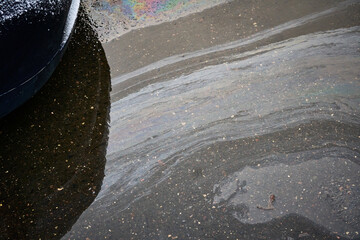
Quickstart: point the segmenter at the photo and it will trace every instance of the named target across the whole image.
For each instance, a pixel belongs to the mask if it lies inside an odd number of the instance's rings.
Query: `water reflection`
[[[61,63],[52,77],[39,94],[13,113],[0,121],[0,225],[1,239],[54,239],[59,238],[69,229],[79,216],[91,203],[99,191],[104,175],[105,157],[108,134],[110,75],[108,66],[103,49],[90,25],[86,15],[81,14],[71,41]]]

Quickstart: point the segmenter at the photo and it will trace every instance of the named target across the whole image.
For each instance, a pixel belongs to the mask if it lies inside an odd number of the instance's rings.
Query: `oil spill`
[[[57,239],[66,233],[79,216],[91,203],[98,193],[104,176],[105,158],[108,135],[110,76],[109,68],[101,45],[95,33],[90,26],[86,15],[82,13],[79,18],[69,46],[60,64],[51,78],[38,94],[20,108],[6,117],[0,120],[0,167],[0,239]]]
[[[256,16],[269,6],[259,1],[235,1],[197,15],[130,33],[123,38],[108,44],[108,52],[115,52],[110,59],[122,58],[124,65],[111,64],[120,69],[112,79],[113,89],[111,96],[111,119],[105,176],[101,190],[92,204],[82,215],[63,239],[98,238],[117,239],[352,239],[358,239],[359,179],[360,113],[359,50],[359,2],[343,1],[324,2],[314,11],[314,3],[294,1],[287,5],[278,4],[258,21],[246,22],[243,27],[233,25],[222,34],[223,41],[201,49],[193,48],[198,33],[184,42],[182,37],[192,27],[199,29],[199,35],[208,33],[206,22],[214,23],[225,10],[231,16]],[[290,13],[279,22],[279,12],[291,12],[297,10],[284,8],[294,5],[304,8],[303,14],[294,18]],[[266,206],[269,194],[276,194],[275,209],[265,212],[255,206]],[[122,48],[120,42],[129,47],[130,54],[136,49],[144,56],[138,58],[112,49]],[[248,28],[250,33],[232,41],[233,33]],[[249,15],[238,11],[240,4],[248,4]],[[155,34],[166,31],[179,37],[168,38]],[[143,42],[152,42],[151,48],[140,47]],[[222,29],[218,30],[215,26],[211,30],[218,34]],[[271,28],[261,27],[268,21]],[[130,36],[139,36],[130,40],[124,41]],[[206,19],[197,23],[192,19]],[[166,45],[167,39],[173,43]]]
[[[304,217],[328,229],[341,235],[356,238],[359,224],[359,218],[358,197],[360,193],[359,183],[360,166],[352,152],[345,149],[331,148],[324,150],[305,152],[301,155],[297,154],[277,155],[271,156],[272,160],[266,159],[267,162],[273,161],[292,163],[293,159],[302,157],[302,163],[290,165],[280,163],[264,167],[246,167],[240,171],[222,180],[220,184],[215,184],[213,190],[215,194],[213,202],[214,206],[221,207],[225,206],[233,211],[233,216],[241,222],[253,224],[265,222],[291,214],[296,214]],[[268,194],[274,194],[278,200],[268,210],[261,207],[268,205]]]
[[[358,1],[271,1],[235,1],[167,23],[130,32],[105,46],[110,61],[113,86],[108,146],[106,146],[109,99],[109,71],[100,43],[90,34],[79,34],[79,38],[69,49],[59,78],[20,110],[1,122],[1,213],[3,217],[0,229],[5,239],[39,238],[86,239],[305,239],[358,239],[359,180],[360,112],[359,52],[360,20]],[[269,194],[275,194],[274,210],[264,212],[256,206],[266,206]],[[118,6],[131,1],[110,1],[113,8],[101,9],[101,4],[93,7],[109,14]],[[58,95],[54,96],[54,89],[61,81],[66,81]],[[84,49],[85,42],[90,42],[88,51]]]
[[[192,13],[199,12],[207,8],[226,2],[228,0],[135,0],[137,1],[129,0],[116,1],[110,0],[85,0],[84,5],[89,13],[92,17],[95,28],[99,34],[101,41],[107,42],[120,36],[132,30],[142,28],[150,25],[159,24],[166,21],[170,21]]]

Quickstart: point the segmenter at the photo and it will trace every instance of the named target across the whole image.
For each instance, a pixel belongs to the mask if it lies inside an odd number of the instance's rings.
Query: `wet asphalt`
[[[358,1],[275,1],[267,2],[251,0],[228,2],[197,13],[157,25],[136,29],[108,42],[92,27],[91,12],[82,11],[67,52],[55,73],[39,94],[12,114],[0,120],[0,183],[0,239],[285,239],[360,239],[360,169],[359,164],[360,128],[360,82],[359,67],[360,5]],[[269,205],[269,195],[275,195],[275,201]]]

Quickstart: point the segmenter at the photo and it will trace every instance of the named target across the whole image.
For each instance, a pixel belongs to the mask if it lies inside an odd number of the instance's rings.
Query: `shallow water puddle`
[[[255,239],[285,239],[309,236],[315,239],[336,239],[340,237],[357,238],[357,230],[359,169],[355,157],[358,153],[359,140],[359,75],[357,69],[359,65],[359,27],[352,9],[357,9],[356,1],[349,1],[287,2],[270,4],[259,1],[234,1],[174,21],[170,21],[203,7],[195,4],[205,1],[98,1],[91,10],[93,18],[102,17],[106,26],[101,28],[108,40],[132,29],[166,21],[170,22],[133,31],[104,45],[112,73],[111,118],[105,175],[100,192],[92,204],[82,215],[64,238],[160,239],[222,239],[226,238]],[[262,210],[256,206],[266,206],[270,194],[275,194],[274,210]],[[351,16],[347,21],[338,21],[347,14]],[[207,7],[221,1],[206,1]],[[278,9],[283,9],[283,14],[278,15]],[[264,174],[269,181],[264,183]]]

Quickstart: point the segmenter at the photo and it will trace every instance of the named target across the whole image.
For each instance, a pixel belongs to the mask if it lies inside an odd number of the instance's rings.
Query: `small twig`
[[[259,209],[266,210],[274,210],[273,202],[275,201],[275,195],[271,194],[269,197],[268,204],[269,205],[265,207],[257,205],[258,210]]]

